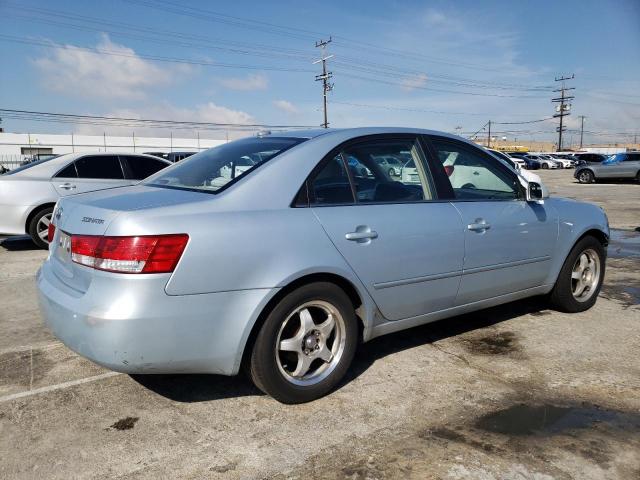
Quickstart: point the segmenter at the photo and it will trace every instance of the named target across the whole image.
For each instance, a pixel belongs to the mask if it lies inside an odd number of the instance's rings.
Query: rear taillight
[[[53,240],[55,233],[55,226],[51,221],[48,226],[47,237],[48,243],[51,243]]]
[[[188,234],[172,234],[170,235],[121,237],[77,235],[71,235],[71,254],[73,262],[101,270],[123,273],[168,273],[173,272],[188,242]]]

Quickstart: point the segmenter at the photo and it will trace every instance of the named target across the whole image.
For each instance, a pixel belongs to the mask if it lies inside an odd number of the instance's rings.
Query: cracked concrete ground
[[[390,478],[513,479],[640,479],[640,234],[632,230],[640,225],[640,185],[627,184],[578,185],[572,182],[571,171],[540,172],[552,192],[596,202],[607,210],[612,227],[620,229],[609,248],[606,283],[595,307],[586,313],[569,315],[549,310],[541,299],[533,299],[473,313],[377,339],[361,347],[349,375],[340,388],[326,398],[301,406],[284,406],[259,393],[246,379],[203,375],[175,376],[130,376],[111,373],[75,355],[54,339],[42,325],[36,305],[33,276],[46,253],[33,249],[27,239],[8,239],[0,244],[0,420],[0,478],[289,478],[366,479]]]

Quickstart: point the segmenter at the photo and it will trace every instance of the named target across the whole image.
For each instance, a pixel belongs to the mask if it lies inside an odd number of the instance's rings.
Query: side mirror
[[[534,182],[529,182],[527,188],[526,200],[529,202],[542,202],[548,195],[544,188],[540,183]]]

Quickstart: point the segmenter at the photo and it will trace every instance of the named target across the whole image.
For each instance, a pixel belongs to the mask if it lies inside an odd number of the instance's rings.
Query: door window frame
[[[380,205],[448,202],[450,200],[442,197],[446,190],[441,179],[434,175],[432,163],[425,143],[421,134],[405,133],[385,133],[360,136],[345,141],[330,150],[311,171],[298,191],[291,204],[293,208],[356,206],[369,206]],[[411,141],[416,145],[418,152],[418,163],[415,167],[422,171],[421,186],[432,194],[432,198],[419,200],[403,201],[359,202],[352,172],[350,170],[344,151],[353,146],[363,143],[382,143],[391,141]],[[331,204],[314,204],[312,182],[327,164],[339,155],[347,174],[352,194],[352,202]],[[449,189],[453,192],[446,177],[445,182],[449,185]],[[423,178],[427,185],[422,185]]]
[[[422,137],[423,141],[427,147],[428,155],[433,176],[439,177],[441,182],[447,183],[443,188],[443,192],[447,197],[447,201],[454,202],[505,202],[524,201],[526,197],[525,189],[522,185],[517,174],[506,165],[478,146],[447,137],[433,134],[424,134]],[[443,165],[439,160],[436,148],[433,143],[434,141],[446,143],[464,150],[468,150],[478,155],[483,158],[491,165],[495,166],[507,176],[512,179],[517,187],[517,198],[484,198],[470,199],[456,198],[454,190],[447,176]]]
[[[76,171],[78,175],[78,180],[97,180],[118,181],[127,180],[128,178],[126,175],[122,160],[118,154],[101,155],[92,154],[88,154],[77,158],[74,160],[74,164]],[[80,160],[86,159],[88,157],[98,158],[99,157],[108,157],[110,156],[115,157],[120,165],[120,170],[122,174],[122,178],[110,178],[88,177],[80,177],[78,169],[76,162]]]

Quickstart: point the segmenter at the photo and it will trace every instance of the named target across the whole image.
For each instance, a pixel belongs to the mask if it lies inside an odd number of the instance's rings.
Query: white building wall
[[[225,143],[225,140],[219,140],[188,138],[135,137],[83,135],[37,134],[29,134],[0,132],[0,155],[20,155],[23,148],[52,148],[54,154],[60,154],[76,152],[134,152],[141,153],[147,151],[159,151],[163,152],[178,151],[197,151],[209,148]]]

